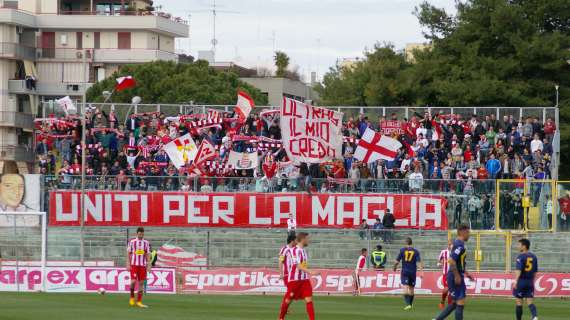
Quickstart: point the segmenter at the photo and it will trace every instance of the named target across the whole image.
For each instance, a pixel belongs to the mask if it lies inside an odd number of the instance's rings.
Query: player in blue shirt
[[[396,271],[400,262],[402,262],[401,279],[401,283],[404,289],[404,299],[406,303],[404,310],[411,310],[413,305],[414,295],[414,289],[416,282],[416,272],[417,274],[418,264],[421,272],[420,277],[423,277],[423,263],[421,260],[420,252],[416,249],[412,247],[412,239],[408,237],[405,242],[407,246],[401,249],[393,267],[394,271]]]
[[[523,299],[525,299],[532,316],[532,320],[538,320],[536,307],[533,302],[534,292],[534,282],[536,273],[538,270],[538,257],[529,251],[530,247],[530,241],[527,239],[522,239],[517,242],[519,242],[519,251],[522,253],[517,257],[516,261],[515,280],[513,284],[513,295],[516,299],[516,319],[521,320],[523,313]]]
[[[447,275],[447,279],[449,290],[449,294],[453,300],[453,303],[448,305],[434,320],[442,320],[446,318],[455,310],[455,320],[463,320],[463,313],[466,297],[466,291],[465,276],[471,280],[473,279],[466,270],[466,254],[465,242],[469,241],[470,233],[470,229],[468,225],[460,225],[457,230],[457,238],[453,243],[448,262],[449,269]]]

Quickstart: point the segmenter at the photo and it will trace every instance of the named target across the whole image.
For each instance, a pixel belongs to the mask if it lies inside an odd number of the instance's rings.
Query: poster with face
[[[41,183],[41,175],[31,174],[25,175],[10,173],[0,174],[0,212],[7,212],[14,213],[14,215],[0,215],[0,226],[7,227],[37,226],[39,223],[39,217],[26,215],[22,213],[29,212],[35,212],[40,211],[40,203],[41,193],[40,189]],[[20,217],[16,216],[21,213]]]

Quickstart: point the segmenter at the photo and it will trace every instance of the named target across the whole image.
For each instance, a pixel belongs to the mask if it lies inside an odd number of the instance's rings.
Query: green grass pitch
[[[281,298],[277,296],[215,295],[154,295],[146,296],[144,302],[149,305],[150,309],[139,309],[128,306],[128,295],[67,294],[15,293],[0,293],[0,319],[21,320],[103,320],[111,319],[132,320],[162,319],[171,320],[246,320],[277,319]],[[431,320],[439,311],[437,307],[438,297],[416,297],[414,311],[403,311],[403,298],[380,296],[379,297],[315,296],[316,319],[328,320],[373,319],[391,320]],[[512,299],[500,298],[470,298],[466,307],[464,320],[493,320],[514,319],[514,303]],[[555,320],[569,319],[570,313],[567,301],[556,298],[536,300],[540,320]],[[293,320],[307,319],[304,302],[298,301],[293,304],[288,319]],[[530,319],[529,308],[525,308],[524,319]],[[453,315],[448,319],[454,319]]]

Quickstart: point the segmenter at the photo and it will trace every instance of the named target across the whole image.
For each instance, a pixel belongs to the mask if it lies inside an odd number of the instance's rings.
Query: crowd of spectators
[[[374,121],[362,113],[358,118],[348,118],[343,124],[343,158],[324,164],[295,164],[290,161],[281,145],[277,142],[263,149],[256,139],[248,140],[242,137],[265,137],[274,141],[281,140],[278,113],[252,114],[244,121],[237,121],[233,114],[220,112],[223,121],[218,125],[202,128],[189,125],[189,121],[205,119],[207,115],[180,115],[171,117],[159,112],[132,114],[122,122],[112,110],[108,113],[91,107],[86,113],[86,172],[92,185],[98,189],[175,190],[266,191],[276,190],[343,191],[397,190],[409,192],[433,191],[470,193],[488,188],[494,182],[484,183],[488,179],[546,179],[550,177],[553,136],[557,128],[553,120],[549,118],[543,123],[533,116],[516,120],[512,115],[497,119],[494,114],[483,116],[474,115],[467,119],[451,114],[414,113],[409,119],[400,119],[394,114],[387,118],[381,117]],[[36,149],[40,173],[55,176],[61,185],[70,185],[81,172],[81,119],[69,117],[41,119],[37,122],[37,141]],[[174,167],[161,146],[187,133],[191,133],[198,146],[204,138],[217,147],[216,158],[199,172],[198,187],[192,179],[184,178],[196,176],[196,171]],[[387,121],[397,121],[399,128],[391,134],[402,142],[404,146],[393,161],[381,160],[367,164],[358,161],[353,155],[359,138],[366,128],[381,130]],[[244,151],[258,150],[261,160],[258,170],[233,170],[225,166],[229,150]]]

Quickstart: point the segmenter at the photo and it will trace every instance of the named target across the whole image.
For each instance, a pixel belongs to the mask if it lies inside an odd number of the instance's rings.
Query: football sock
[[[518,305],[517,304],[515,312],[516,314],[516,320],[522,320],[523,311],[523,307]]]
[[[141,302],[142,301],[142,297],[143,293],[142,291],[138,291],[137,298],[137,302]]]
[[[310,320],[315,320],[315,315],[313,301],[306,303],[306,307],[307,313],[309,317]]]
[[[410,305],[410,296],[406,294],[407,295],[404,295],[405,304],[408,305]]]
[[[413,305],[414,298],[415,296],[414,295],[410,295],[410,303],[408,304]]]
[[[287,303],[285,299],[282,302],[279,317],[279,319],[285,319],[285,316],[287,313],[289,306],[290,303]]]
[[[455,311],[455,320],[463,320],[463,314],[464,306],[462,305],[457,305],[457,307]]]
[[[130,298],[134,298],[135,296],[134,291],[134,287],[131,287],[130,290]]]
[[[537,317],[537,310],[535,305],[533,304],[531,304],[528,306],[531,312],[532,318]]]
[[[455,310],[457,305],[454,303],[447,305],[447,306],[438,316],[436,319],[437,320],[442,320],[446,318]]]
[[[448,294],[447,292],[443,292],[441,298],[441,303],[444,304]]]

